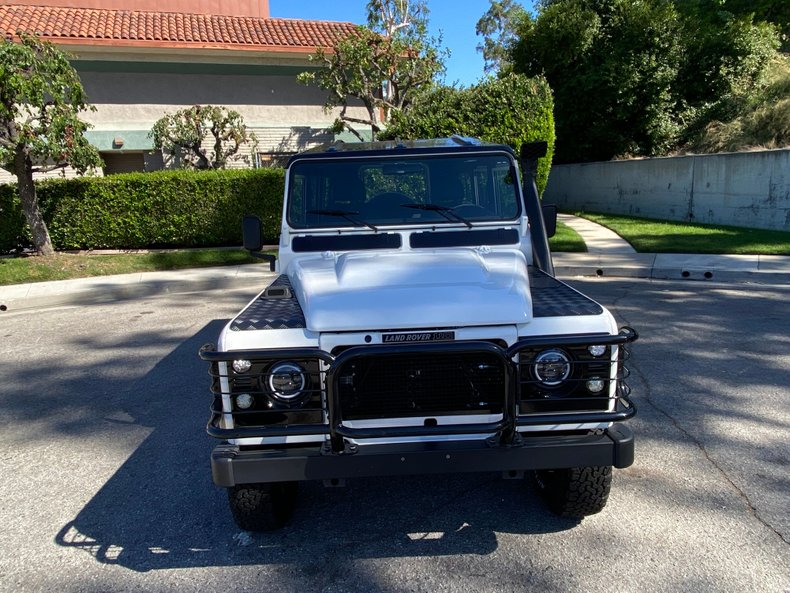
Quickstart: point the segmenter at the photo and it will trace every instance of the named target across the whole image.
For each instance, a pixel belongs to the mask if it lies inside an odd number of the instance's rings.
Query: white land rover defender
[[[298,481],[321,480],[333,485],[351,477],[493,471],[520,477],[528,469],[552,509],[559,514],[580,517],[601,511],[607,501],[613,467],[624,468],[633,462],[633,433],[621,423],[636,414],[625,381],[626,344],[638,338],[634,329],[618,328],[608,310],[555,278],[548,242],[556,224],[556,209],[540,205],[534,179],[537,159],[545,154],[546,143],[527,144],[521,152],[522,186],[517,159],[509,147],[454,136],[448,139],[362,144],[334,144],[293,156],[287,167],[277,278],[222,330],[217,346],[204,346],[199,355],[210,364],[214,400],[207,433],[222,440],[211,456],[214,483],[228,488],[231,512],[238,526],[249,531],[281,527],[292,515]],[[244,222],[245,247],[259,253],[262,244],[260,219],[249,215]]]

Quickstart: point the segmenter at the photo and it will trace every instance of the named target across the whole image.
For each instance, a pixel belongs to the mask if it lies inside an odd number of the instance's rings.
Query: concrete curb
[[[553,255],[555,272],[559,276],[587,276],[712,281],[727,282],[790,283],[790,257],[782,256],[748,255],[647,254],[622,255],[618,254],[605,255],[588,253],[558,253]]]
[[[75,306],[111,303],[120,300],[141,299],[163,294],[189,293],[213,290],[228,290],[250,288],[252,293],[261,290],[277,275],[261,264],[246,264],[237,266],[215,267],[163,272],[154,272],[5,286],[0,286],[0,313],[59,306]],[[555,273],[561,277],[608,277],[683,280],[719,282],[738,282],[790,284],[790,257],[776,256],[751,256],[705,255],[557,253],[554,257]]]
[[[277,275],[258,263],[245,265],[204,268],[166,272],[153,272],[6,286],[0,286],[0,311],[17,311],[58,306],[74,306],[112,303],[121,300],[141,299],[164,294],[174,294],[218,290],[229,290],[246,287],[264,288]]]

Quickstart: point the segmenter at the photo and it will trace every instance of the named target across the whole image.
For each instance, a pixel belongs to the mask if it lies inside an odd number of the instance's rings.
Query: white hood
[[[533,316],[525,256],[519,251],[482,254],[469,247],[437,251],[385,253],[352,253],[317,259],[293,260],[286,271],[305,314],[308,330],[319,332],[433,328],[462,326],[507,325],[529,322]]]

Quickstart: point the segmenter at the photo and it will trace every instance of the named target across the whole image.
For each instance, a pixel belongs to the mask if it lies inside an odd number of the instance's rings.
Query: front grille
[[[478,351],[466,353],[426,353],[390,354],[353,358],[337,370],[337,387],[343,420],[467,414],[502,414],[505,395],[507,370],[501,357],[491,353]]]
[[[249,436],[328,436],[333,452],[345,451],[344,438],[389,438],[430,434],[489,434],[500,431],[503,439],[511,438],[516,427],[588,422],[618,422],[632,417],[637,412],[629,397],[625,362],[629,356],[627,345],[639,337],[633,329],[624,326],[617,335],[578,335],[523,338],[509,348],[483,341],[424,344],[351,346],[329,353],[313,348],[216,352],[209,346],[201,349],[200,356],[209,363],[215,400],[207,432],[218,438],[241,438]],[[425,417],[459,416],[455,423],[425,421],[425,427],[395,420],[378,426],[347,426],[343,421]],[[301,392],[301,396],[285,403],[280,399],[288,390]],[[233,360],[249,360],[251,365],[238,363],[239,372],[232,370]],[[462,417],[493,415],[493,421]]]

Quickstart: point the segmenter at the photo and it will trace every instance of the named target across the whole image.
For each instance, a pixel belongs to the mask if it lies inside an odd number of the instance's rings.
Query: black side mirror
[[[544,221],[544,225],[546,230],[546,234],[548,238],[552,237],[556,234],[558,210],[556,205],[552,204],[542,204],[541,208]]]
[[[242,229],[243,237],[243,247],[247,250],[255,257],[268,261],[270,265],[270,271],[274,272],[276,259],[274,255],[262,253],[259,253],[263,246],[263,242],[262,223],[259,217],[254,215],[244,215]]]
[[[260,217],[253,215],[245,215],[243,218],[243,248],[250,251],[260,251],[263,245],[262,232],[262,223]]]

